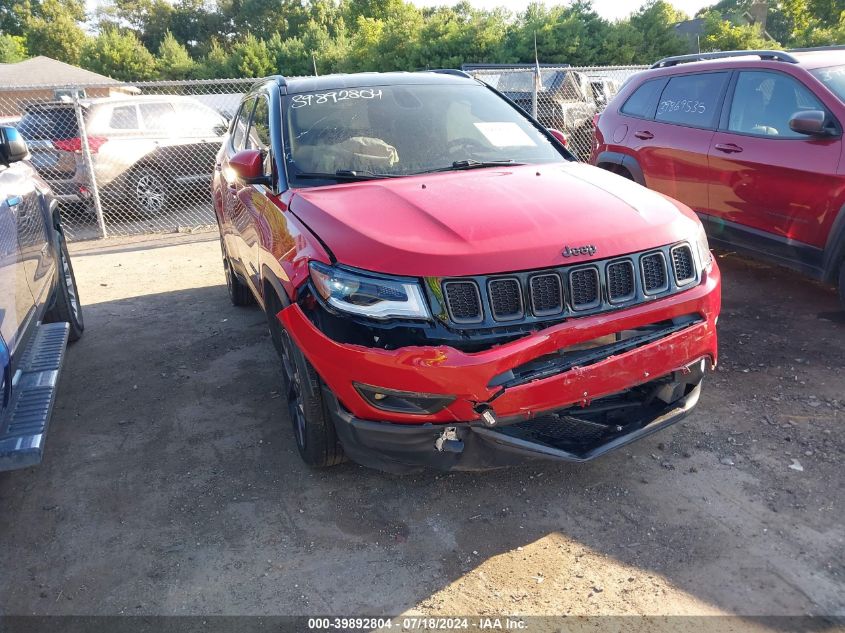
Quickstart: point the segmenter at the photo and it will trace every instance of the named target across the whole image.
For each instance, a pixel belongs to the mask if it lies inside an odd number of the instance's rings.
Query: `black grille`
[[[635,288],[634,271],[632,263],[627,261],[620,261],[609,264],[607,270],[607,282],[608,296],[611,302],[618,302],[627,300],[633,297],[635,293]]]
[[[492,312],[495,319],[500,320],[516,319],[522,316],[523,309],[522,309],[521,286],[517,279],[510,278],[491,280],[488,285],[488,288]]]
[[[563,307],[560,277],[556,274],[534,275],[530,280],[530,291],[533,313],[537,316],[547,316],[560,313]]]
[[[458,323],[473,323],[482,321],[481,307],[479,295],[477,287],[474,282],[445,282],[444,288],[448,309],[452,320]]]
[[[654,293],[668,288],[668,279],[665,260],[662,253],[653,253],[643,257],[641,261],[643,278],[643,283],[646,293]]]
[[[684,284],[692,281],[695,277],[695,268],[690,247],[686,245],[681,245],[672,249],[672,257],[675,277],[677,284]]]
[[[599,301],[599,277],[598,270],[594,268],[583,268],[570,272],[569,280],[571,296],[573,307],[577,309],[584,309],[596,305]]]

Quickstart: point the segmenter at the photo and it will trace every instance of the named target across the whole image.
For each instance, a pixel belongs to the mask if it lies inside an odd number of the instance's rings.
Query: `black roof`
[[[280,83],[284,82],[288,94],[358,88],[397,85],[414,85],[435,84],[440,85],[478,83],[473,79],[446,72],[395,72],[381,73],[374,72],[370,73],[337,74],[314,77],[304,77],[280,79]]]

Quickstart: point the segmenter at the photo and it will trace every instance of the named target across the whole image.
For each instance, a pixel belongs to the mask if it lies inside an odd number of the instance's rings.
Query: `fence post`
[[[98,186],[94,169],[82,108],[79,102],[79,89],[74,88],[72,93],[73,95],[73,101],[80,137],[83,160],[87,170],[93,203],[96,216],[102,238],[106,238],[107,234],[102,209]]]

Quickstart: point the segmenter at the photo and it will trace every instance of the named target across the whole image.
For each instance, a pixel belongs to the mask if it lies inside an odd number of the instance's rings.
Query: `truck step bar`
[[[0,471],[19,469],[39,464],[42,460],[48,425],[52,411],[69,332],[69,325],[65,323],[40,324],[31,343],[26,351],[14,378],[13,398],[0,422]]]

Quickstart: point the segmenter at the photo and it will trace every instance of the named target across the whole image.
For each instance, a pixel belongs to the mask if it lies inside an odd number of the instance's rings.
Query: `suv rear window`
[[[61,140],[79,137],[76,115],[73,107],[58,107],[56,108],[41,108],[30,110],[25,113],[17,127],[24,139],[29,141],[38,140]]]
[[[657,92],[662,84],[663,79],[656,79],[645,82],[637,88],[626,101],[622,107],[621,112],[628,115],[643,118],[652,118],[654,111],[654,102],[657,96]]]
[[[719,72],[717,73],[702,73],[672,77],[666,85],[660,98],[655,119],[662,122],[679,124],[693,127],[710,128],[714,126],[718,113],[719,100],[729,77],[729,72]]]

